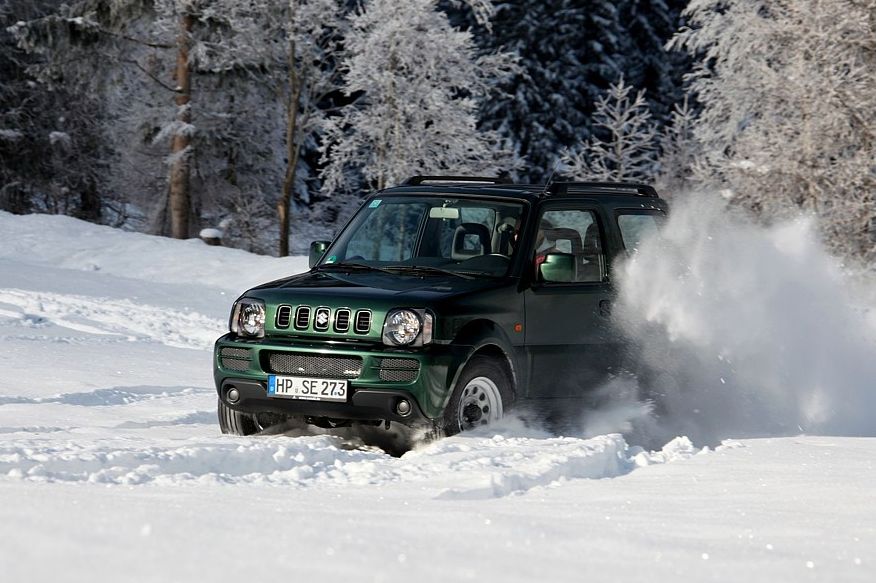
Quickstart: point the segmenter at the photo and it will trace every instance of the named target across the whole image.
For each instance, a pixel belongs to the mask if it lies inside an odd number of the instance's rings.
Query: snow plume
[[[825,251],[815,234],[814,221],[804,218],[763,228],[724,207],[717,197],[702,196],[679,202],[662,233],[649,241],[619,267],[620,293],[617,310],[620,325],[636,342],[648,372],[639,376],[642,390],[656,397],[656,428],[669,435],[687,434],[695,440],[713,440],[729,436],[787,433],[812,433],[876,435],[876,365],[873,327],[867,324],[868,310],[856,301],[850,290],[852,282],[839,263]]]

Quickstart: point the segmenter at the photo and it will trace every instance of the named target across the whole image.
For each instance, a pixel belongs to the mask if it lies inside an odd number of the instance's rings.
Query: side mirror
[[[330,244],[330,241],[315,241],[310,244],[309,255],[309,267],[312,268],[317,264],[324,254]]]
[[[575,274],[574,255],[559,253],[551,253],[545,256],[545,261],[538,266],[538,280],[541,282],[573,282],[575,279]]]

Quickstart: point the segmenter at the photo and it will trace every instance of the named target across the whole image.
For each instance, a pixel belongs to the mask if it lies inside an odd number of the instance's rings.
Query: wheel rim
[[[477,377],[470,380],[463,389],[457,412],[457,419],[461,430],[473,429],[499,420],[503,415],[503,407],[501,395],[497,385],[490,379],[486,377]]]

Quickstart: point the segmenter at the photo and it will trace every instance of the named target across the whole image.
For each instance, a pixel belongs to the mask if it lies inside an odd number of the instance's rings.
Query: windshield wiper
[[[316,267],[316,271],[378,271],[392,274],[393,272],[387,269],[381,267],[371,266],[366,264],[356,263],[346,263],[342,262],[340,263],[323,264]]]
[[[391,266],[386,269],[388,270],[403,272],[426,273],[451,275],[465,279],[473,279],[474,277],[466,273],[459,272],[440,268],[431,266],[414,266],[416,265],[406,266],[399,265],[397,266]]]

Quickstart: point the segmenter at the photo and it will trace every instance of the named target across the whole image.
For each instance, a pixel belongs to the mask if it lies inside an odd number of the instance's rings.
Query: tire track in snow
[[[68,295],[13,289],[0,289],[0,315],[30,328],[45,328],[51,324],[88,334],[129,336],[131,340],[159,342],[168,346],[197,349],[210,349],[216,339],[225,329],[224,322],[198,313],[148,305],[127,300],[75,295]],[[13,311],[3,305],[18,309]]]
[[[435,491],[439,499],[470,499],[502,497],[578,479],[597,479],[621,476],[642,466],[684,459],[709,451],[696,449],[686,438],[676,438],[657,453],[629,447],[619,434],[591,438],[477,437],[459,436],[439,441],[395,459],[376,449],[354,449],[335,436],[190,439],[185,445],[109,447],[71,442],[54,445],[25,441],[7,444],[0,448],[0,474],[12,479],[52,482],[85,482],[124,485],[147,484],[243,484],[306,488],[321,487],[379,486],[386,483],[413,482]]]
[[[217,414],[215,410],[209,411],[195,411],[167,418],[155,419],[143,421],[126,421],[121,423],[116,426],[117,429],[146,429],[158,427],[173,427],[183,425],[206,425],[215,426],[217,422]]]
[[[186,386],[172,387],[138,386],[127,386],[102,389],[84,392],[65,393],[48,397],[24,397],[0,395],[0,406],[14,404],[37,404],[55,403],[85,407],[126,405],[143,401],[147,401],[199,394],[212,394],[216,390],[204,388],[194,388]]]

